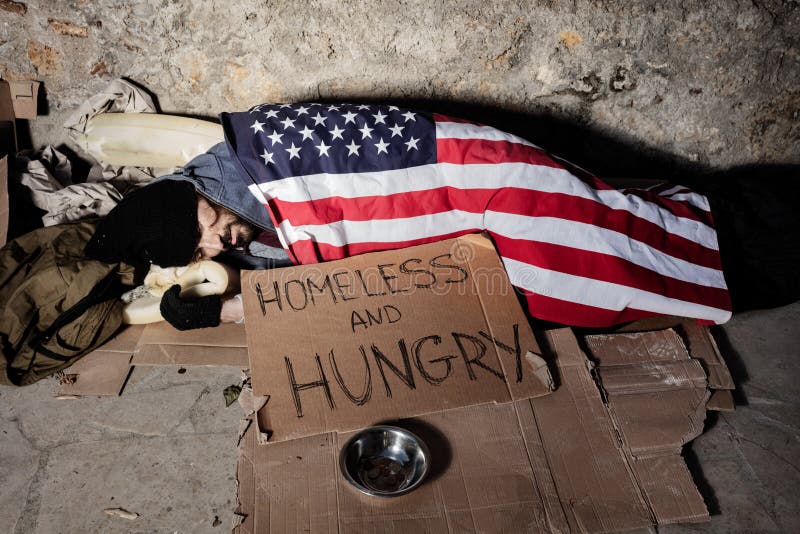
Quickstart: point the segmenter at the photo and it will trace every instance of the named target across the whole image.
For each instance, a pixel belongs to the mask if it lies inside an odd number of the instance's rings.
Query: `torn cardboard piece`
[[[242,284],[253,391],[271,397],[258,419],[272,434],[271,440],[278,441],[325,432],[352,430],[384,419],[414,416],[472,404],[503,403],[550,393],[553,384],[536,341],[492,243],[486,236],[473,235],[410,248],[369,254],[323,264],[244,272]]]
[[[543,338],[545,347],[557,366],[560,387],[549,395],[506,403],[474,405],[433,413],[398,422],[426,440],[433,458],[431,477],[417,490],[399,498],[383,499],[363,495],[348,484],[337,468],[338,452],[351,433],[327,433],[259,446],[256,442],[256,427],[252,424],[241,443],[238,470],[241,523],[235,533],[300,532],[608,532],[647,528],[659,524],[707,519],[706,508],[677,449],[671,448],[656,456],[638,458],[614,421],[610,404],[606,404],[592,375],[593,367],[569,329],[549,331]],[[678,421],[685,420],[684,436],[692,434],[686,405],[674,404],[663,407]],[[662,422],[646,417],[638,420],[636,432],[648,435]]]
[[[131,360],[132,365],[231,366],[247,369],[249,365],[244,325],[235,324],[222,324],[216,327],[183,331],[179,331],[164,321],[146,325],[139,341],[136,353]]]
[[[710,329],[704,326],[699,325],[697,321],[692,319],[666,316],[667,317],[655,317],[633,322],[614,331],[619,332],[639,332],[668,329],[672,329],[680,335],[690,356],[700,362],[707,374],[708,384],[712,391],[712,395],[707,405],[707,409],[719,411],[734,411],[735,405],[732,391],[735,389],[735,384],[721,354]]]

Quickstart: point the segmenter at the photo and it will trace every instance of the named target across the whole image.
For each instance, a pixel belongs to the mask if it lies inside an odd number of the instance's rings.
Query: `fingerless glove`
[[[220,295],[211,295],[192,300],[183,300],[179,297],[181,286],[176,284],[164,293],[160,306],[162,317],[178,330],[186,330],[218,326],[220,322],[220,315],[222,304]]]

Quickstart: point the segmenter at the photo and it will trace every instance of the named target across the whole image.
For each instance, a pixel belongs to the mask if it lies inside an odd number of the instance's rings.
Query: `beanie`
[[[163,180],[139,189],[123,199],[98,225],[95,233],[85,248],[86,256],[108,263],[123,262],[134,265],[153,263],[163,267],[187,265],[192,259],[199,240],[197,212],[197,198],[194,186],[189,183],[170,180]]]

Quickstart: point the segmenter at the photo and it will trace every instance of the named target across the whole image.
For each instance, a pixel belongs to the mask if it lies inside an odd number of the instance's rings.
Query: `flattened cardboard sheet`
[[[398,422],[427,441],[434,461],[430,479],[417,490],[399,498],[383,499],[364,496],[349,485],[337,469],[338,452],[351,433],[328,433],[258,446],[255,425],[251,426],[241,443],[238,467],[240,513],[244,522],[234,531],[240,534],[310,532],[326,533],[423,532],[607,532],[646,528],[658,524],[706,519],[706,509],[678,452],[645,458],[634,457],[619,433],[591,373],[592,367],[569,329],[548,332],[544,339],[557,364],[559,388],[550,395],[510,403],[474,405],[433,413]],[[644,418],[640,430],[649,433],[657,423]],[[668,407],[678,418],[685,406]]]
[[[361,255],[343,260],[314,265],[244,272],[242,286],[254,394],[271,396],[262,414],[274,442],[326,432],[356,429],[383,419],[413,416],[473,404],[505,402],[548,394],[552,387],[549,371],[491,240],[478,234],[405,249]]]
[[[125,325],[109,340],[96,350],[119,352],[131,354],[135,352],[141,337],[145,329],[145,325]]]
[[[231,323],[224,323],[212,328],[204,328],[182,331],[176,329],[164,320],[146,325],[139,341],[139,345],[153,344],[176,345],[243,347],[247,348],[247,342],[244,325]]]
[[[120,394],[128,378],[131,367],[130,362],[138,341],[144,329],[144,325],[129,325],[122,328],[108,341],[97,349],[84,356],[64,371],[65,375],[77,375],[73,384],[60,384],[56,391],[56,395],[96,395],[100,396]]]
[[[242,347],[210,346],[159,344],[141,345],[131,361],[132,365],[149,366],[169,365],[192,366],[230,366],[245,369],[249,368],[249,362],[247,349]]]
[[[176,329],[166,322],[147,324],[139,341],[137,351],[132,360],[132,365],[230,366],[244,369],[249,367],[249,363],[244,325],[227,323],[216,327],[182,331]]]
[[[98,396],[119,395],[124,387],[131,370],[130,362],[132,353],[109,351],[98,349],[80,359],[63,372],[67,375],[77,375],[73,384],[60,384],[56,389],[56,395]]]

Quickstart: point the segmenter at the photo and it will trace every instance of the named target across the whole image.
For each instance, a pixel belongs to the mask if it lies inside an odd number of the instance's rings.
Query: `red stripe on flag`
[[[567,301],[523,291],[528,305],[529,313],[539,319],[572,326],[596,328],[602,328],[610,325],[623,323],[645,318],[657,316],[661,314],[629,308],[619,311],[605,309]]]
[[[537,267],[591,279],[608,282],[646,291],[679,300],[731,311],[731,303],[727,290],[692,283],[665,276],[621,258],[606,254],[529,240],[510,239],[490,232],[501,256]]]
[[[475,213],[483,213],[488,210],[525,216],[550,217],[584,223],[618,232],[672,256],[706,267],[721,269],[719,253],[683,237],[671,233],[652,222],[639,218],[624,210],[616,210],[592,200],[558,193],[551,193],[513,188],[464,190],[448,187],[409,192],[390,195],[352,198],[331,197],[307,202],[286,202],[276,199],[269,201],[278,223],[287,219],[293,226],[326,224],[342,220],[359,221],[397,219],[457,210]]]
[[[462,164],[524,163],[555,168],[564,168],[541,150],[522,144],[505,141],[499,141],[479,139],[468,139],[446,138],[437,140],[437,161],[441,163]]]

